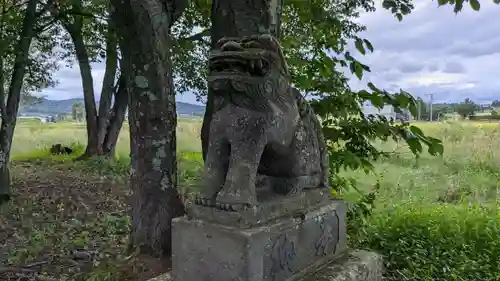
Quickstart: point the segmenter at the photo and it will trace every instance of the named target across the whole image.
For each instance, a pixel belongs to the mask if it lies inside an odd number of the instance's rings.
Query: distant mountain
[[[36,104],[30,105],[21,105],[19,111],[20,115],[28,116],[39,115],[46,116],[44,115],[72,114],[72,107],[74,103],[83,103],[83,98],[72,98],[74,99],[58,100],[51,100],[45,99],[41,102]],[[179,115],[188,115],[203,116],[205,110],[204,106],[181,102],[177,102],[177,111]]]

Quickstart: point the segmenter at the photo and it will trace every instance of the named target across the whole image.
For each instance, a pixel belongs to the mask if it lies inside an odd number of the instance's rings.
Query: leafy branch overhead
[[[408,15],[414,7],[411,0],[385,0],[382,2],[382,6],[396,16],[396,17],[400,22],[403,18],[403,16]],[[463,10],[466,1],[474,11],[479,11],[481,6],[479,0],[437,0],[438,6],[452,5],[454,9],[453,9],[456,14]],[[492,0],[492,2],[496,4],[500,4],[500,0]]]
[[[398,93],[391,94],[369,83],[366,90],[352,91],[341,68],[346,68],[359,79],[363,78],[365,72],[370,72],[370,67],[359,61],[346,47],[352,42],[362,56],[374,51],[374,46],[367,40],[357,35],[367,28],[357,22],[361,10],[371,12],[375,10],[374,1],[356,0],[352,1],[314,0],[307,1],[290,0],[284,1],[280,41],[293,78],[293,84],[303,93],[314,100],[313,105],[317,114],[322,118],[326,137],[331,149],[332,169],[338,171],[341,167],[356,169],[362,168],[369,170],[373,167],[371,162],[386,154],[374,146],[374,141],[391,139],[406,142],[414,154],[418,156],[427,145],[427,151],[433,155],[441,154],[444,148],[439,140],[426,136],[421,130],[406,123],[397,123],[382,117],[365,117],[361,105],[368,101],[378,108],[388,105],[393,106],[397,112],[408,110],[416,116],[416,100],[408,93],[402,90]],[[206,95],[206,74],[205,62],[209,47],[211,1],[205,0],[192,1],[171,31],[177,43],[174,47],[173,62],[177,91],[182,93],[189,90],[196,93],[200,99]],[[389,9],[400,19],[411,12],[413,5],[410,0],[387,0],[383,2],[384,8]]]
[[[456,13],[460,12],[463,8],[464,2],[469,2],[469,4],[473,10],[478,11],[480,10],[480,4],[478,0],[467,0],[469,1],[461,0],[438,0],[438,2],[439,6],[450,5],[454,5],[454,12]],[[500,3],[500,1],[496,0],[492,1],[496,4]]]
[[[413,116],[417,116],[417,101],[407,92],[402,90],[398,93],[389,93],[376,87],[373,83],[368,83],[366,90],[352,91],[347,83],[347,79],[337,66],[346,68],[361,81],[365,72],[370,72],[370,67],[357,60],[347,49],[347,42],[353,42],[358,51],[363,55],[374,51],[374,46],[366,39],[358,38],[357,33],[366,29],[354,21],[359,15],[359,8],[372,12],[374,6],[365,1],[357,2],[357,6],[347,6],[329,1],[312,1],[313,9],[304,9],[303,2],[297,1],[285,7],[283,26],[284,34],[282,40],[286,57],[289,62],[294,83],[301,91],[314,99],[312,103],[316,113],[321,117],[326,140],[329,145],[332,171],[338,172],[342,168],[372,170],[373,166],[372,162],[388,154],[378,149],[374,144],[376,140],[405,141],[412,152],[418,157],[423,151],[425,146],[431,155],[443,154],[443,146],[440,140],[427,136],[417,127],[405,122],[397,123],[382,116],[365,116],[361,106],[367,102],[380,109],[387,105],[393,106],[396,112],[409,111]],[[411,2],[403,2],[398,3],[392,2],[395,13],[408,14],[413,7]],[[338,186],[345,185],[345,181],[335,174],[333,181]]]

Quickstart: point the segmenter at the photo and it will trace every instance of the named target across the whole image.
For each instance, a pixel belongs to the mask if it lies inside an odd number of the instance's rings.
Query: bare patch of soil
[[[54,165],[26,163],[13,163],[13,189],[15,193],[11,202],[0,206],[0,280],[97,280],[101,281],[114,280],[145,280],[166,272],[170,267],[170,261],[126,253],[130,221],[128,214],[128,187],[125,181],[112,177],[82,172],[63,165]]]

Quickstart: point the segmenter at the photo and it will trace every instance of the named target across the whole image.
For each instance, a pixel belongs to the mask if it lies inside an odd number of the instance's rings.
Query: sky
[[[481,11],[475,12],[464,2],[464,11],[454,14],[452,6],[437,7],[437,1],[427,0],[414,0],[415,9],[400,22],[379,4],[376,12],[362,14],[358,21],[367,26],[368,30],[359,35],[371,41],[375,51],[364,56],[356,51],[351,52],[358,60],[371,67],[371,73],[366,74],[361,82],[352,75],[349,83],[354,90],[365,88],[368,82],[373,82],[377,87],[396,92],[401,88],[428,101],[432,95],[434,103],[447,102],[460,102],[469,97],[479,103],[487,103],[500,97],[500,18],[495,19],[500,13],[500,5],[493,4],[491,0],[481,0]],[[60,82],[56,87],[43,90],[42,94],[48,98],[56,100],[83,97],[82,89],[78,66],[71,68],[62,67],[54,76]],[[92,64],[95,90],[97,97],[101,88],[104,71],[104,63]],[[177,101],[199,104],[193,94],[187,93],[177,96]]]

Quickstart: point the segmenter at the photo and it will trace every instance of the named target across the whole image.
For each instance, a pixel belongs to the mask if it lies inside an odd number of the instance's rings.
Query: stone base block
[[[257,191],[257,197],[260,204],[256,207],[236,212],[231,212],[220,210],[216,208],[202,206],[191,204],[186,205],[187,216],[200,219],[214,223],[242,228],[247,228],[260,225],[265,225],[272,221],[280,220],[281,218],[293,216],[300,217],[317,207],[331,202],[331,192],[329,188],[317,188],[305,190],[293,196],[285,196],[279,195],[262,188]]]
[[[319,269],[307,272],[303,275],[296,278],[293,278],[289,281],[379,281],[384,280],[382,276],[383,272],[382,257],[379,255],[372,252],[362,251],[354,251],[349,253],[342,258],[326,264]],[[164,274],[148,281],[177,281],[172,278],[171,272]]]
[[[173,239],[172,276],[175,281],[284,281],[293,278],[299,278],[308,272],[312,271],[332,260],[341,257],[345,252],[347,243],[346,230],[346,204],[341,200],[331,200],[308,211],[299,217],[290,217],[249,228],[243,228],[219,224],[201,219],[191,219],[184,217],[173,220]]]

